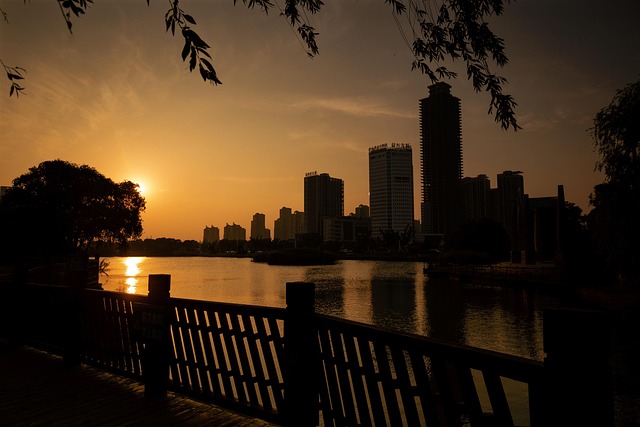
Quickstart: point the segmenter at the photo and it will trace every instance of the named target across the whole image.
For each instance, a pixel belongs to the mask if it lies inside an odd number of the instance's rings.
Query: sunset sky
[[[318,33],[320,55],[311,60],[276,9],[267,16],[229,0],[182,0],[180,6],[197,20],[196,32],[211,45],[215,68],[223,85],[213,87],[189,71],[180,58],[183,40],[163,31],[168,1],[152,0],[148,8],[145,0],[97,0],[86,15],[76,20],[70,35],[55,1],[0,0],[9,22],[0,21],[0,58],[7,65],[27,68],[24,96],[10,98],[8,80],[0,79],[0,185],[11,185],[12,180],[45,160],[60,159],[91,166],[115,181],[131,180],[142,185],[148,206],[143,216],[144,236],[201,240],[204,226],[237,223],[249,230],[253,213],[264,213],[270,229],[282,206],[303,211],[303,177],[309,171],[325,172],[345,182],[345,215],[361,204],[368,204],[368,147],[385,143],[410,143],[413,147],[416,217],[420,217],[420,161],[418,101],[428,95],[428,79],[410,68],[412,57],[397,28],[388,5],[382,0],[327,0],[322,12],[310,18]],[[617,90],[640,78],[640,2],[636,0],[523,0],[507,5],[504,15],[491,21],[495,32],[505,40],[510,63],[498,73],[508,78],[505,90],[519,103],[516,112],[522,130],[505,132],[487,113],[489,95],[474,92],[464,73],[449,83],[462,104],[464,176],[488,175],[494,188],[497,174],[505,170],[523,171],[526,191],[531,197],[554,196],[558,185],[563,183],[567,199],[588,211],[589,192],[604,178],[593,169],[597,158],[589,132],[595,113],[610,103]]]

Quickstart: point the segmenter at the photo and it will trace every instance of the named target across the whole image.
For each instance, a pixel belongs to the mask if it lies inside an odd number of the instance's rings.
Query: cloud
[[[307,111],[312,110],[321,110],[342,113],[359,117],[391,117],[412,119],[416,119],[416,114],[413,110],[412,112],[396,110],[388,106],[374,100],[354,98],[313,98],[308,100],[292,104],[293,108]]]

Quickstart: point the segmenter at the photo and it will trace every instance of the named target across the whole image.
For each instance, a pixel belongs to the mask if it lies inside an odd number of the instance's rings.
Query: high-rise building
[[[326,173],[317,174],[317,172],[310,172],[305,175],[304,182],[304,203],[305,225],[306,233],[322,234],[322,219],[327,218],[343,217],[344,213],[344,183],[342,179],[332,178]]]
[[[203,242],[206,243],[212,243],[216,242],[220,240],[220,237],[219,228],[214,226],[208,227],[210,226],[206,226],[203,232]]]
[[[475,177],[466,177],[462,179],[462,183],[465,213],[465,220],[477,220],[489,217],[488,203],[490,187],[490,180],[486,175],[482,174]]]
[[[409,227],[413,227],[414,215],[412,149],[409,144],[384,144],[369,148],[369,180],[370,208],[372,235],[375,238],[382,238],[382,232],[391,231],[402,233]]]
[[[10,187],[8,186],[0,186],[0,200],[4,195],[7,191],[8,191]]]
[[[360,204],[359,206],[355,208],[355,212],[350,214],[350,216],[354,216],[360,218],[370,218],[370,210],[369,206]]]
[[[224,228],[224,239],[232,241],[246,241],[246,229],[234,223],[232,225],[226,224]]]
[[[421,146],[422,184],[422,204],[421,221],[424,234],[448,234],[462,223],[464,216],[463,199],[461,193],[461,182],[463,170],[462,160],[461,112],[460,99],[451,95],[450,90],[451,86],[443,82],[429,86],[429,97],[420,100],[420,124]]]
[[[504,226],[510,237],[511,241],[511,262],[520,262],[521,253],[525,240],[525,227],[526,221],[524,179],[521,171],[503,171],[503,173],[497,175],[498,205],[498,214],[499,222]]]
[[[274,238],[283,241],[294,240],[297,234],[301,234],[305,232],[304,223],[304,213],[302,212],[296,211],[292,213],[292,209],[287,207],[282,207],[279,212],[279,217],[274,222]]]
[[[265,227],[265,215],[261,213],[256,213],[253,217],[251,223],[251,227],[250,238],[255,239],[271,239],[270,230]]]

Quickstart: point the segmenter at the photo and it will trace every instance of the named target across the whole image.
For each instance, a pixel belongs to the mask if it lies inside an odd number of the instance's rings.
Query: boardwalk
[[[273,424],[200,402],[169,392],[167,398],[144,398],[144,386],[140,383],[83,365],[70,368],[63,367],[61,358],[28,347],[10,350],[0,346],[0,424],[7,426],[161,426],[169,425],[186,426],[224,426],[269,427]]]

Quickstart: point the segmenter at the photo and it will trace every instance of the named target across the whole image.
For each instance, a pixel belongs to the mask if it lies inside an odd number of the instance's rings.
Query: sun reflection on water
[[[136,290],[139,280],[136,276],[137,276],[143,271],[138,265],[143,261],[144,257],[128,257],[123,260],[123,263],[126,267],[125,276],[127,276],[125,280],[126,289],[125,292],[129,294],[135,294]]]

